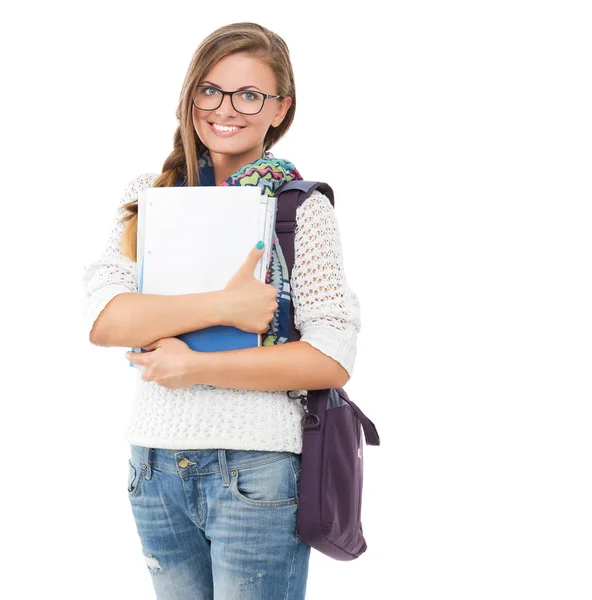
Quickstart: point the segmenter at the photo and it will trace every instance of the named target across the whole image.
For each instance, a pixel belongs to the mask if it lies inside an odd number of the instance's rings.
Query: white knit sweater
[[[137,387],[128,423],[124,434],[130,444],[169,449],[210,449],[214,448],[302,452],[301,418],[303,410],[298,400],[290,399],[284,391],[262,391],[215,387],[198,384],[179,389],[169,389],[141,379],[141,370],[137,368]],[[356,354],[356,338],[361,326],[359,299],[348,285],[344,271],[339,231],[333,207],[327,197],[316,190],[297,210],[295,237],[295,258],[290,280],[295,325],[301,335],[301,339],[340,363],[352,375]],[[120,293],[138,293],[138,285],[135,262],[122,255],[120,250],[122,205],[138,198],[139,192],[151,186],[158,173],[138,175],[129,182],[119,203],[105,250],[99,259],[84,267],[84,315],[86,329],[89,335],[95,321],[108,302]],[[121,369],[130,369],[129,362],[122,356]]]

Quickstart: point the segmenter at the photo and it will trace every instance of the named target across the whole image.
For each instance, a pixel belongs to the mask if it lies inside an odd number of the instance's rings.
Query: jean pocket
[[[128,496],[134,496],[138,494],[140,487],[141,476],[140,475],[140,471],[132,463],[130,458],[128,461]]]
[[[263,464],[230,469],[230,490],[235,497],[246,505],[257,508],[279,508],[295,506],[298,502],[297,476],[293,467],[292,457],[289,455],[284,458]]]

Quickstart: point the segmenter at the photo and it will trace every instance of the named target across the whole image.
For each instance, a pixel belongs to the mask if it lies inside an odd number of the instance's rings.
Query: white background
[[[203,38],[219,26],[235,21],[254,20],[280,33],[290,48],[297,85],[298,108],[292,130],[272,151],[294,163],[306,179],[325,180],[334,187],[348,281],[361,298],[362,320],[355,374],[345,388],[378,428],[382,445],[366,448],[362,518],[369,551],[347,564],[312,551],[307,599],[393,598],[398,600],[591,599],[592,521],[590,371],[592,329],[590,163],[592,157],[591,22],[585,2],[447,2],[421,1],[382,3],[143,2],[24,2],[4,13],[0,38],[2,62],[2,333],[2,597],[16,599],[55,597],[63,599],[154,598],[126,492],[129,448],[122,434],[136,382],[120,348],[92,347],[81,324],[82,266],[100,254],[126,182],[139,173],[159,171],[171,150],[179,92],[191,56]]]

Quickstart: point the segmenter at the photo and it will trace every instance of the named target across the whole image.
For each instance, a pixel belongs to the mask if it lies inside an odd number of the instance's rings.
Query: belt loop
[[[226,457],[226,449],[218,449],[218,456],[221,476],[222,478],[222,483],[223,487],[228,487],[230,481],[228,467]]]
[[[152,475],[153,452],[154,448],[148,448],[147,464],[147,468],[146,479],[150,479]]]
[[[151,464],[152,452],[152,448],[141,446],[141,468],[145,479],[149,480],[152,474],[151,470],[152,462]]]

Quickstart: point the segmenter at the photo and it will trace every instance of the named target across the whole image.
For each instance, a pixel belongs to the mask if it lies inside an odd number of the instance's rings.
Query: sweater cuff
[[[90,297],[86,299],[84,306],[84,320],[88,342],[90,342],[90,334],[95,322],[108,303],[116,296],[122,293],[132,293],[126,286],[119,284],[112,284],[103,287],[95,291]]]
[[[340,363],[343,368],[347,371],[349,376],[352,377],[357,348],[356,341],[357,337],[355,328],[351,323],[346,330],[338,330],[333,328],[327,329],[326,325],[316,327],[310,325],[302,329],[300,341],[306,342],[333,359]]]

